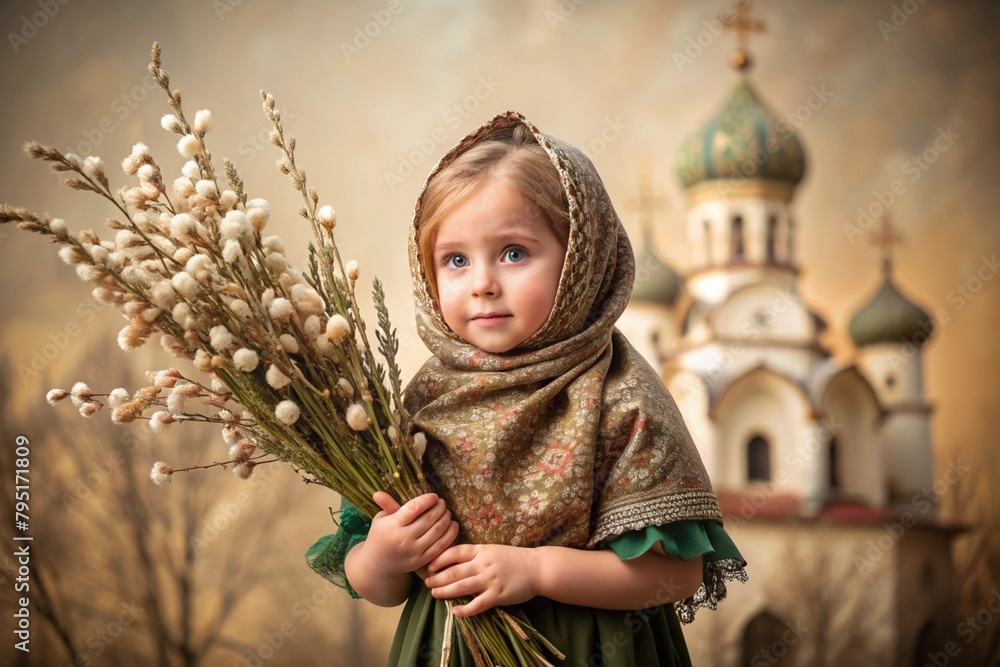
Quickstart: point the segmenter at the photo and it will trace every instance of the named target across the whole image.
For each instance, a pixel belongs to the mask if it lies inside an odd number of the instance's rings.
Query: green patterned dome
[[[658,257],[652,248],[648,235],[644,232],[641,249],[636,256],[636,275],[632,296],[632,300],[657,303],[669,306],[674,305],[681,291],[682,281],[679,275],[665,262]]]
[[[856,346],[860,347],[877,343],[910,343],[919,347],[928,339],[933,330],[933,323],[927,313],[902,295],[887,276],[878,294],[852,317],[849,326],[849,332]]]
[[[802,180],[805,170],[805,159],[801,144],[786,121],[779,121],[761,102],[745,77],[739,76],[723,109],[703,129],[688,136],[679,151],[677,173],[685,189],[705,180],[736,178],[768,179],[786,182],[794,186]]]

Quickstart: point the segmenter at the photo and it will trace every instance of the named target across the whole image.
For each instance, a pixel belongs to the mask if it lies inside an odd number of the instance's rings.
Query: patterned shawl
[[[460,141],[432,170],[429,179],[465,150],[495,130],[522,124],[530,129],[558,171],[569,202],[570,226],[568,249],[552,311],[540,330],[516,350],[501,354],[488,353],[462,341],[445,323],[430,293],[416,243],[423,193],[417,201],[410,237],[410,265],[414,283],[418,333],[433,354],[407,387],[405,401],[416,428],[429,436],[423,458],[424,470],[459,522],[464,541],[522,546],[555,545],[594,549],[625,532],[685,520],[722,521],[718,505],[699,454],[664,383],[614,326],[627,303],[633,286],[634,262],[631,246],[595,168],[583,153],[566,143],[541,133],[520,114],[506,111]],[[726,594],[722,591],[700,590],[695,602],[711,605]],[[717,574],[706,569],[706,584]]]

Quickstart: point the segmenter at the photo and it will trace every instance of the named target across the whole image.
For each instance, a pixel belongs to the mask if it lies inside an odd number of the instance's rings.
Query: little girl
[[[714,607],[726,595],[725,580],[746,580],[744,560],[723,529],[718,505],[700,457],[663,382],[614,326],[630,297],[635,272],[631,246],[594,166],[578,149],[540,132],[519,114],[507,111],[460,141],[433,169],[416,204],[409,245],[419,334],[433,355],[406,388],[405,402],[416,428],[428,437],[422,465],[435,490],[400,506],[385,492],[374,496],[382,511],[369,522],[348,504],[342,510],[340,531],[313,546],[306,558],[325,576],[378,605],[393,606],[406,602],[391,651],[389,665],[438,665],[445,617],[435,598],[472,597],[468,604],[454,606],[455,615],[471,616],[498,605],[516,605],[566,656],[564,665],[690,665],[678,618],[690,623],[698,606]],[[472,665],[472,658],[458,636],[451,665]]]

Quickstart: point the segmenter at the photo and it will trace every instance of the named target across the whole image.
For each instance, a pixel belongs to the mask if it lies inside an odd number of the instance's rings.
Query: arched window
[[[705,219],[703,222],[703,226],[705,249],[705,261],[706,265],[712,265],[712,242],[711,225],[709,220]]]
[[[742,216],[737,215],[732,218],[731,240],[731,253],[734,260],[744,258],[744,244],[743,221]]]
[[[664,358],[660,344],[660,332],[655,330],[650,333],[649,338],[650,344],[656,356],[656,361],[660,364],[664,364]]]
[[[767,439],[760,435],[754,435],[749,441],[747,447],[748,477],[748,481],[769,481],[771,477],[770,448]]]
[[[777,224],[777,217],[774,215],[770,215],[767,220],[766,239],[766,258],[769,263],[772,263],[776,261],[776,246]]]
[[[828,462],[829,488],[835,491],[841,489],[841,483],[839,467],[839,446],[836,438],[832,438],[829,443],[829,458]]]
[[[792,665],[797,663],[799,641],[800,637],[793,632],[788,632],[794,626],[768,611],[761,611],[748,622],[743,631],[742,654],[740,665],[747,667],[756,667],[762,664]]]
[[[940,638],[935,637],[934,627],[931,620],[927,620],[921,627],[916,636],[912,664],[916,667],[921,667],[928,662],[924,659],[939,648]]]

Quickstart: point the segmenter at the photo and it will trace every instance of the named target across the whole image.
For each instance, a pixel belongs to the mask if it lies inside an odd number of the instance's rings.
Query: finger
[[[472,572],[453,573],[451,569],[432,575],[424,581],[424,585],[431,589],[431,595],[437,598],[450,599],[466,596],[478,595],[484,591],[485,587],[477,576]]]
[[[447,526],[443,534],[439,536],[435,542],[429,547],[425,551],[428,562],[432,561],[452,545],[458,535],[459,527],[457,522],[451,521]]]
[[[466,562],[474,556],[474,552],[470,545],[456,545],[445,550],[428,565],[428,570],[433,573],[441,570],[455,564]]]
[[[469,597],[487,595],[486,586],[482,583],[478,577],[468,577],[446,585],[432,587],[431,590],[432,597],[440,599],[453,599],[463,597]]]
[[[411,523],[415,530],[421,533],[425,533],[431,530],[441,519],[446,517],[449,513],[444,500],[439,498],[436,503],[428,508],[416,517]]]
[[[415,541],[415,546],[420,553],[426,556],[426,562],[428,562],[438,555],[449,544],[446,544],[435,550],[435,547],[441,539],[451,528],[452,521],[446,515],[441,517],[421,532],[419,536]],[[419,522],[414,522],[414,527]]]
[[[441,589],[452,586],[461,582],[465,581],[467,585],[470,580],[479,574],[470,564],[462,563],[441,570],[435,573],[430,573],[424,582],[427,587],[433,589]],[[464,589],[456,593],[456,591],[449,589],[448,593],[457,595],[466,592],[478,592],[479,589],[473,588],[468,591]]]
[[[446,502],[444,498],[439,498],[437,503],[432,510],[436,520],[442,517],[447,516],[450,520],[451,516],[450,511],[447,506]]]
[[[432,493],[427,493],[410,500],[401,507],[397,517],[400,525],[405,526],[410,524],[416,519],[435,506],[439,499],[437,495]]]
[[[497,604],[488,595],[483,594],[476,597],[471,601],[464,605],[457,605],[453,606],[452,610],[456,617],[470,617],[493,608]]]
[[[377,491],[372,496],[374,501],[383,511],[387,515],[397,512],[400,508],[399,503],[389,494],[383,491]]]

